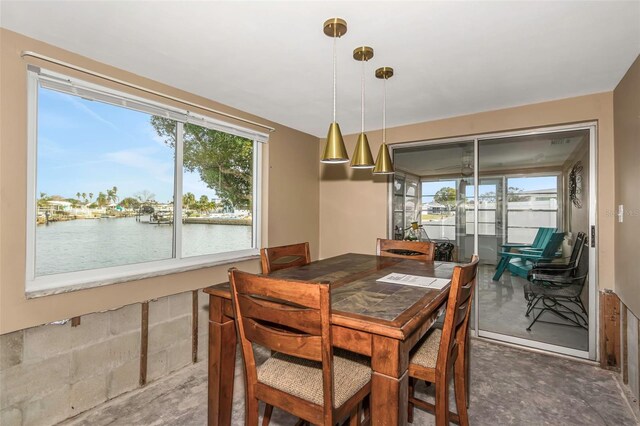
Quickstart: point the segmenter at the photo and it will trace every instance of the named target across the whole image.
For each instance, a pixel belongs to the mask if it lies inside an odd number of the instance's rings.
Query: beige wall
[[[103,82],[35,60],[20,58],[20,52],[30,50],[136,84],[272,126],[276,128],[264,150],[263,175],[263,245],[273,245],[305,241],[310,241],[312,254],[316,258],[319,251],[318,212],[319,189],[318,174],[317,138],[233,109],[217,103],[91,60],[0,28],[1,48],[0,107],[0,334],[52,321],[103,310],[114,309],[128,304],[203,287],[226,280],[226,271],[231,265],[225,265],[51,296],[27,300],[24,295],[25,275],[26,183],[27,136],[26,103],[26,65],[30,63],[107,85]],[[260,262],[253,260],[234,265],[246,270],[258,271]]]
[[[599,287],[604,288],[613,288],[615,283],[614,262],[614,218],[605,213],[614,206],[613,145],[613,93],[603,93],[445,119],[388,129],[387,141],[397,143],[445,138],[597,120],[598,124],[598,180],[599,274]],[[387,236],[387,178],[372,178],[370,172],[349,170],[347,165],[320,165],[320,228],[321,238],[320,257],[324,258],[346,252],[374,253],[375,249],[375,238]],[[380,131],[367,133],[375,156],[381,140]],[[356,134],[344,138],[350,153],[354,149]]]
[[[617,256],[615,260],[616,272],[616,292],[623,302],[636,316],[640,316],[640,290],[638,280],[640,276],[640,265],[636,258],[640,250],[640,168],[638,164],[640,160],[640,57],[638,57],[614,91],[615,168],[616,190],[616,205],[623,204],[625,211],[624,222],[615,224],[615,240]],[[611,215],[615,216],[616,208],[612,207]]]

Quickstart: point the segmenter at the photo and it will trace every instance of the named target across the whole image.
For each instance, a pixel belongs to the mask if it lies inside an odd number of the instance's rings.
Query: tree
[[[93,199],[94,194],[91,192],[87,195],[89,196],[89,201],[92,201]]]
[[[519,188],[515,187],[508,187],[507,198],[508,202],[526,201],[530,198],[529,197],[525,195],[520,194],[523,190]]]
[[[198,173],[201,179],[209,188],[214,189],[224,204],[241,209],[251,209],[252,203],[253,142],[247,139],[214,130],[209,129],[193,124],[185,123],[183,136],[184,144],[183,150],[184,168],[189,171]],[[175,147],[176,141],[176,122],[162,117],[153,116],[150,121],[157,133],[169,147]]]
[[[109,203],[109,202],[108,198],[106,194],[102,192],[99,192],[98,197],[97,195],[96,203],[98,207],[103,207]]]
[[[107,189],[106,192],[107,192],[106,196],[108,201],[111,202],[115,203],[118,201],[119,197],[117,196],[117,192],[118,188],[115,186],[113,186],[112,189]]]
[[[434,196],[434,201],[442,205],[446,206],[449,211],[456,205],[456,189],[449,187],[445,187],[438,190]]]
[[[183,207],[188,208],[196,203],[196,199],[194,194],[190,192],[186,192],[188,193],[183,194],[182,203],[183,201]]]
[[[80,200],[81,196],[81,194],[82,193],[78,192],[76,194],[77,199]]]
[[[88,199],[87,201],[87,194],[83,192],[81,195],[85,203],[87,203]]]
[[[37,201],[37,205],[40,207],[45,207],[47,204],[47,202],[49,199],[48,195],[44,192],[40,192],[40,197]]]
[[[140,191],[133,195],[142,203],[148,203],[154,200],[155,198],[155,194],[146,189],[141,191]]]
[[[137,209],[139,208],[141,204],[139,200],[135,198],[131,197],[125,197],[120,203],[121,206],[127,209]]]

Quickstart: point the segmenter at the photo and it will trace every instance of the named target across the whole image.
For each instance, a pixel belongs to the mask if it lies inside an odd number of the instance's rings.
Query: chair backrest
[[[433,261],[435,257],[435,244],[431,242],[409,241],[383,239],[377,238],[376,254],[379,256],[406,258],[415,260],[428,261]]]
[[[472,301],[475,286],[479,260],[475,254],[470,263],[462,266],[456,266],[454,269],[445,315],[440,345],[436,370],[436,374],[445,374],[449,364],[459,347],[461,347],[466,340]]]
[[[574,269],[573,277],[578,278],[582,278],[582,280],[578,280],[578,285],[584,285],[589,271],[589,249],[588,245],[586,241],[586,235],[581,245],[581,249],[579,253],[578,258],[577,264]]]
[[[549,259],[554,258],[564,239],[564,232],[554,232],[549,239],[546,245],[545,245],[541,254],[541,258]]]
[[[333,406],[333,383],[331,334],[330,323],[330,287],[328,283],[314,283],[286,280],[242,272],[232,267],[229,271],[235,317],[240,337],[244,360],[247,385],[252,387],[257,381],[257,373],[252,344],[256,344],[272,350],[300,358],[321,362],[323,369],[323,393],[325,412]]]
[[[546,245],[554,233],[556,232],[557,228],[540,227],[538,231],[535,238],[531,245],[532,249],[533,248],[543,249]]]
[[[268,274],[274,271],[291,267],[305,265],[311,262],[309,247],[309,243],[307,242],[302,243],[261,249],[261,256],[262,270],[264,274]]]
[[[586,235],[584,232],[579,232],[576,237],[573,243],[573,248],[571,254],[569,258],[568,267],[572,267],[576,266],[576,263],[579,259],[581,253],[583,249],[585,243]]]

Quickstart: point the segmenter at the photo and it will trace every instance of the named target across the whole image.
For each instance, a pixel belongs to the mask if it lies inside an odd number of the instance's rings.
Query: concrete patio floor
[[[633,425],[640,424],[624,396],[616,374],[582,362],[521,350],[474,339],[472,341],[470,423],[476,425]],[[199,362],[135,391],[116,398],[62,423],[67,426],[95,425],[206,425],[206,362]],[[240,361],[236,370],[233,415],[233,425],[244,425],[243,378]],[[275,409],[271,425],[293,425],[296,419],[288,414]],[[416,409],[414,425],[433,425],[435,419],[429,414]],[[429,400],[433,391],[421,384],[417,392]]]

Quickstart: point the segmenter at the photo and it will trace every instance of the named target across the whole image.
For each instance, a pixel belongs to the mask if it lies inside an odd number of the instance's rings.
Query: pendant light
[[[333,47],[333,121],[329,127],[327,138],[321,162],[326,163],[344,163],[349,161],[348,155],[344,143],[340,128],[336,120],[336,40],[347,32],[347,22],[340,18],[331,18],[324,23],[324,33],[328,36],[334,38]]]
[[[362,61],[361,90],[361,132],[358,137],[356,146],[350,166],[353,168],[364,169],[369,169],[374,167],[374,163],[369,144],[368,139],[365,133],[365,62],[369,60],[374,56],[374,52],[372,48],[367,46],[357,47],[353,52],[353,58],[358,61]]]
[[[387,67],[381,67],[375,71],[376,78],[384,80],[383,109],[382,143],[379,150],[373,171],[373,174],[394,174],[394,168],[386,141],[386,81],[393,76],[393,68]]]

